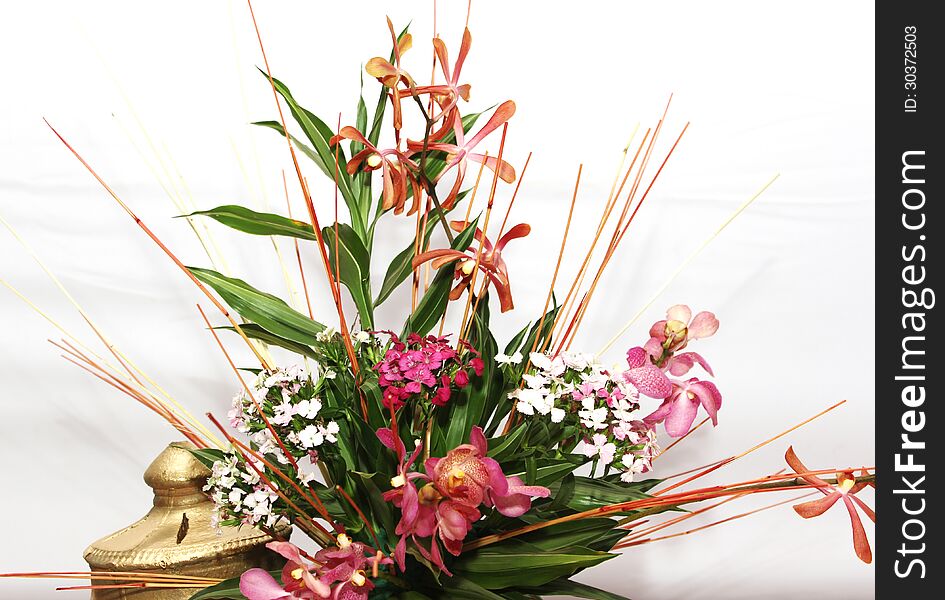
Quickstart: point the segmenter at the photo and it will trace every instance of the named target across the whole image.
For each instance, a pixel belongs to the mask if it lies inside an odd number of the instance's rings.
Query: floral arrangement
[[[667,538],[652,534],[724,503],[697,506],[710,500],[789,490],[825,496],[793,507],[803,518],[817,517],[841,499],[850,514],[856,555],[867,563],[872,556],[858,510],[875,520],[873,512],[855,493],[873,482],[872,469],[832,468],[810,471],[789,448],[785,458],[792,471],[708,487],[689,485],[741,457],[727,457],[678,475],[654,473],[654,461],[707,421],[717,424],[723,399],[708,361],[688,347],[717,333],[720,324],[714,313],[673,305],[618,365],[603,365],[595,355],[570,349],[608,262],[669,157],[670,149],[648,184],[644,182],[664,121],[647,131],[618,186],[616,181],[593,241],[561,304],[555,292],[568,229],[543,309],[501,346],[490,325],[490,310],[513,311],[512,274],[504,259],[510,242],[530,235],[529,224],[506,225],[514,194],[500,223],[495,211],[499,182],[519,184],[522,176],[503,153],[514,103],[509,100],[482,114],[465,110],[472,94],[461,73],[473,43],[467,28],[453,61],[444,40],[433,38],[433,53],[442,77],[422,86],[405,66],[413,37],[389,23],[391,54],[368,60],[364,71],[382,87],[373,116],[361,98],[352,125],[334,128],[303,107],[265,65],[263,75],[276,96],[279,120],[259,123],[285,138],[309,221],[227,205],[194,213],[250,235],[289,237],[297,250],[319,255],[337,313],[317,320],[310,307],[296,307],[241,280],[207,268],[186,267],[61,137],[115,199],[218,309],[227,323],[216,326],[200,311],[240,383],[225,425],[210,414],[218,434],[163,397],[129,360],[114,349],[111,364],[65,340],[60,346],[69,358],[159,414],[196,447],[193,452],[211,471],[205,490],[216,506],[215,527],[256,526],[277,539],[268,546],[287,561],[279,574],[253,568],[234,580],[207,582],[192,598],[340,598],[535,598],[551,595],[614,599],[623,597],[575,581],[572,576],[618,555],[618,550]],[[378,222],[398,218],[413,218],[416,238],[391,260],[379,290],[372,285],[371,262]],[[307,157],[334,183],[337,200],[334,221],[323,227],[299,164]],[[402,323],[376,323],[375,309],[403,284],[412,290]],[[259,362],[252,370],[237,369],[217,332],[223,328],[248,347]],[[289,522],[307,538],[295,545],[276,534],[280,522]],[[596,272],[590,266],[603,231],[614,226]],[[278,346],[297,357],[293,363],[277,366],[269,350]],[[412,110],[424,125],[419,131],[405,127]],[[166,586],[196,584],[152,575]],[[301,135],[290,133],[284,107]],[[499,141],[496,155],[484,149],[488,141]],[[757,445],[774,442],[796,426]]]

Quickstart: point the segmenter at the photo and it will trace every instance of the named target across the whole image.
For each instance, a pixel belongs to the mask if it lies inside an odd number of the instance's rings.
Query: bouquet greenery
[[[740,457],[728,457],[678,475],[649,478],[655,459],[709,419],[715,425],[723,401],[708,361],[688,346],[717,332],[716,315],[673,305],[619,365],[607,365],[571,346],[610,260],[673,150],[653,161],[665,120],[646,132],[611,191],[593,239],[563,297],[555,293],[574,206],[573,200],[542,313],[523,318],[520,331],[501,342],[489,323],[492,310],[513,311],[512,276],[503,257],[531,233],[530,225],[507,223],[515,193],[501,215],[496,200],[499,183],[512,184],[522,179],[503,152],[515,104],[509,99],[482,113],[466,111],[471,92],[461,73],[473,42],[467,29],[453,59],[443,39],[433,39],[434,61],[443,76],[424,86],[404,67],[412,36],[389,23],[392,51],[367,61],[365,71],[381,85],[372,113],[362,96],[352,125],[333,127],[302,106],[265,65],[262,74],[277,100],[278,120],[257,123],[284,137],[308,215],[307,221],[228,204],[192,213],[250,235],[290,237],[298,255],[312,251],[318,255],[337,313],[315,318],[310,304],[298,308],[244,281],[207,268],[185,267],[96,173],[105,188],[218,309],[226,323],[206,321],[241,385],[225,423],[209,414],[217,434],[165,397],[125,356],[110,346],[111,364],[64,341],[66,356],[158,413],[197,448],[192,453],[212,471],[205,490],[216,504],[216,527],[257,526],[277,539],[269,547],[287,559],[281,574],[253,568],[234,581],[209,581],[192,598],[344,598],[535,598],[557,594],[609,600],[623,597],[572,580],[573,575],[615,557],[619,549],[680,535],[652,535],[729,500],[757,493],[798,490],[824,497],[794,506],[801,517],[817,516],[841,499],[850,513],[857,556],[869,563],[870,548],[857,511],[874,514],[854,493],[873,482],[871,469],[807,469],[789,448],[786,458],[792,471],[720,486],[692,487],[691,483]],[[397,217],[413,219],[415,238],[391,260],[379,287],[370,269],[379,223]],[[335,213],[329,223],[316,209],[298,161],[310,159],[335,186]],[[401,322],[378,323],[374,312],[402,284],[412,291]],[[240,370],[229,357],[220,334],[249,346],[259,363]],[[289,522],[308,539],[295,545],[277,535],[281,522]],[[296,360],[284,365],[274,363],[271,347],[286,349]],[[407,112],[419,114],[422,130],[405,129]],[[662,451],[658,443],[660,427],[674,442]],[[499,141],[495,156],[484,150],[488,140]],[[713,499],[723,501],[694,510],[687,507]],[[459,325],[446,330],[448,309]],[[645,519],[668,512],[671,516],[655,523]],[[176,580],[155,575],[151,578],[172,586]],[[696,424],[700,406],[708,416]]]

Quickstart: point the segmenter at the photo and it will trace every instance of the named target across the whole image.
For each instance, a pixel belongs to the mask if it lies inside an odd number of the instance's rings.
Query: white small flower
[[[304,399],[294,406],[294,413],[304,419],[310,420],[315,419],[322,407],[321,402],[317,399],[311,399],[313,400]]]
[[[370,339],[370,334],[365,331],[357,331],[354,336],[354,340],[359,343],[367,343]]]
[[[541,389],[547,386],[548,382],[547,378],[540,374],[524,374],[523,379],[529,388],[534,389]]]
[[[575,353],[565,352],[562,356],[562,360],[566,366],[576,371],[584,371],[589,366],[590,362],[589,358],[587,355],[580,353]]]
[[[299,443],[304,448],[313,448],[321,445],[324,441],[324,435],[318,426],[314,425],[310,425],[299,432]]]
[[[552,366],[552,361],[546,354],[537,352],[530,352],[529,359],[532,365],[541,370],[550,370]]]
[[[517,351],[510,356],[503,353],[497,354],[495,358],[496,363],[502,365],[506,365],[519,364],[523,361],[523,356],[521,352]]]
[[[324,378],[332,380],[336,378],[337,374],[334,370],[330,369],[328,369],[324,374]]]
[[[559,408],[553,407],[550,412],[551,421],[554,423],[558,423],[562,422],[566,415],[566,413],[563,409]]]

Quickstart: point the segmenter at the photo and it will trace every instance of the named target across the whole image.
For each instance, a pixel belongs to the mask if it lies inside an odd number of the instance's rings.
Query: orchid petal
[[[493,114],[485,125],[469,140],[463,145],[468,151],[473,148],[487,136],[510,119],[514,115],[516,108],[514,101],[508,100],[500,105]]]
[[[451,260],[443,262],[435,266],[438,268],[454,260],[469,258],[466,254],[457,250],[449,249],[438,249],[425,252],[418,255],[413,258],[412,263],[413,269],[418,267],[426,262],[436,259],[450,257]]]
[[[468,28],[465,28],[462,39],[461,45],[453,71],[452,76],[452,83],[457,85],[462,68],[471,46],[471,34]]]
[[[673,375],[679,377],[684,375],[697,363],[708,373],[714,376],[712,369],[700,354],[693,352],[686,352],[675,355],[671,358],[668,363],[669,372]]]
[[[789,466],[797,473],[804,473],[810,470],[799,460],[793,449],[793,445],[789,447],[785,454],[785,459]],[[824,488],[831,488],[830,484],[818,477],[813,475],[803,475],[802,479],[808,483],[824,491]]]
[[[468,153],[467,158],[473,162],[484,163],[486,167],[495,172],[498,170],[498,174],[501,179],[507,183],[513,183],[517,177],[513,166],[503,159],[500,164],[496,157],[475,153]]]
[[[626,355],[628,366],[632,369],[640,368],[648,363],[648,353],[641,347],[633,347],[628,350]]]
[[[861,520],[849,496],[843,495],[844,503],[850,516],[853,533],[854,547],[857,557],[865,563],[870,564],[872,561],[872,553],[866,533]]]
[[[698,404],[689,399],[687,393],[682,393],[677,396],[673,403],[672,410],[664,422],[664,426],[668,434],[672,437],[681,437],[690,431],[690,430],[698,411]]]
[[[303,565],[304,561],[297,546],[288,542],[273,541],[266,544],[267,548],[292,562]]]
[[[497,242],[495,246],[495,252],[501,252],[510,240],[525,237],[530,234],[531,226],[525,223],[521,223],[508,230]]]
[[[695,315],[691,322],[689,323],[687,337],[690,339],[701,339],[709,337],[715,334],[719,327],[719,321],[712,312],[702,311]]]
[[[488,452],[488,442],[481,427],[477,426],[473,427],[470,433],[470,442],[484,457]]]
[[[631,369],[625,373],[626,379],[636,387],[639,392],[649,397],[660,399],[668,397],[672,392],[672,384],[660,368],[650,364],[640,367]]]
[[[722,401],[722,397],[717,387],[712,382],[704,381],[698,381],[690,384],[688,387],[697,398],[708,414],[712,418],[713,425],[717,425],[717,412],[721,407]]]
[[[875,513],[864,501],[857,497],[850,494],[847,494],[864,512],[871,521],[876,522],[876,518]]]
[[[841,496],[840,492],[835,492],[817,500],[810,501],[794,505],[793,508],[797,514],[806,519],[815,517],[820,515],[833,506]]]
[[[691,309],[686,305],[681,304],[670,307],[667,311],[667,319],[672,320],[679,321],[685,324],[688,324],[692,316]]]
[[[267,571],[259,568],[253,568],[244,572],[240,577],[239,590],[249,600],[275,600],[285,598],[292,598],[293,595],[285,590]]]

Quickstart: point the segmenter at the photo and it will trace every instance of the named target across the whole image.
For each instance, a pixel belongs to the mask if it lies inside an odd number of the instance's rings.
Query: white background
[[[562,277],[570,280],[609,189],[620,151],[635,123],[654,124],[671,92],[675,94],[659,156],[687,120],[693,123],[630,231],[575,345],[593,353],[648,300],[680,263],[740,204],[778,172],[781,179],[702,253],[605,358],[615,361],[674,302],[715,311],[722,323],[718,336],[695,347],[710,359],[725,399],[718,429],[703,428],[656,464],[664,475],[736,453],[846,397],[844,408],[717,473],[716,481],[737,481],[779,470],[789,442],[812,468],[873,464],[873,16],[868,2],[581,3],[549,10],[547,4],[478,0],[469,19],[474,41],[463,79],[473,84],[472,109],[511,98],[518,102],[505,154],[520,170],[528,151],[535,152],[510,219],[532,223],[534,234],[507,253],[518,310],[497,320],[500,344],[542,307],[578,164],[585,164],[578,209]],[[242,2],[81,3],[41,1],[9,6],[0,24],[4,77],[0,108],[0,214],[13,224],[118,346],[195,413],[224,412],[237,385],[193,306],[204,299],[104,193],[43,125],[47,117],[188,265],[209,263],[148,166],[159,152],[170,173],[177,167],[199,209],[233,202],[283,212],[280,169],[290,167],[285,146],[275,134],[247,123],[276,117],[270,90],[253,68],[261,62],[246,8]],[[151,500],[140,474],[174,434],[158,418],[59,358],[46,339],[58,333],[5,289],[0,288],[0,428],[2,543],[0,570],[81,570],[84,545],[144,514]],[[786,506],[691,536],[636,548],[579,578],[640,599],[699,598],[871,598],[873,570],[854,558],[848,516],[842,508],[805,522]],[[415,43],[405,62],[423,82],[430,66],[431,1],[397,3],[260,2],[257,11],[274,73],[291,87],[297,100],[330,122],[352,122],[361,63],[389,50],[385,13],[400,27],[412,18]],[[0,275],[89,343],[94,339],[75,312],[9,234],[0,229]],[[233,273],[284,297],[285,288],[270,241],[212,227]],[[467,3],[440,1],[439,31],[455,57]],[[377,255],[401,250],[412,226],[407,219],[387,217]],[[53,582],[0,581],[2,598],[51,598]],[[307,164],[323,219],[330,222],[331,187]],[[398,326],[406,296],[400,293],[381,310],[382,325]],[[321,319],[331,322],[327,288],[320,279],[312,287]],[[714,519],[774,500],[728,504]],[[496,205],[505,208],[511,190],[502,187]],[[314,280],[318,265],[310,249],[307,268]],[[378,88],[371,80],[365,84],[372,105]],[[375,286],[387,263],[376,261]]]

